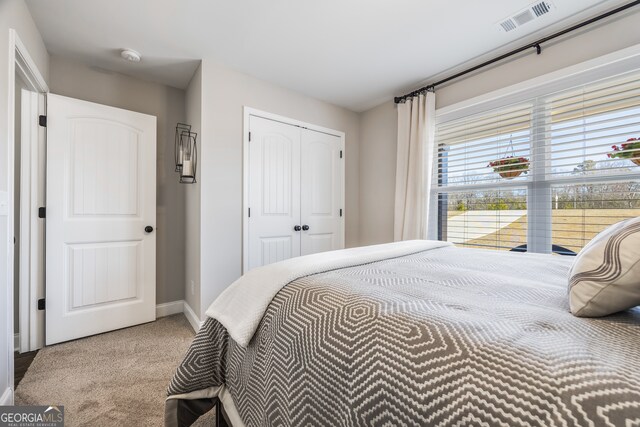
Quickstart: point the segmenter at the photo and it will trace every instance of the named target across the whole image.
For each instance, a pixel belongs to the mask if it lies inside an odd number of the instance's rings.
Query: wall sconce
[[[190,132],[192,126],[182,123],[178,123],[176,127],[175,136],[175,171],[180,173],[182,169],[184,153],[184,147],[181,140],[183,132]]]
[[[175,170],[180,176],[179,183],[191,184],[196,183],[197,159],[197,133],[191,132],[191,126],[183,123],[178,123],[176,127],[175,140]]]

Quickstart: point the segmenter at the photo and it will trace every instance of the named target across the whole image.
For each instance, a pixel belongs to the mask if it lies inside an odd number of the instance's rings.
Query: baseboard
[[[14,336],[14,352],[17,351],[19,351],[20,347],[20,335],[19,333],[15,333]]]
[[[198,317],[190,306],[185,300],[184,303],[184,313],[187,319],[191,325],[195,332],[198,332],[200,328],[202,323]]]
[[[174,301],[160,304],[156,305],[156,318],[164,317],[176,314],[183,313],[184,309],[184,301],[179,299],[178,301]]]
[[[183,313],[191,325],[195,332],[198,332],[203,322],[200,321],[200,320],[188,303],[184,300],[180,300],[156,305],[156,318],[159,318],[181,313]]]
[[[0,406],[6,406],[13,405],[14,401],[13,396],[13,391],[11,388],[7,388],[4,392],[0,398]]]

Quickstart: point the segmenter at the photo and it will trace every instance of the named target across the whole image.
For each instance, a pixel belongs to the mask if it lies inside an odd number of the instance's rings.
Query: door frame
[[[44,346],[45,333],[44,312],[37,309],[37,299],[45,297],[45,226],[44,219],[39,218],[38,207],[46,207],[46,128],[40,126],[36,118],[40,115],[46,115],[46,101],[44,93],[30,92],[31,96],[27,105],[23,96],[21,114],[22,137],[21,146],[20,200],[20,234],[19,309],[19,348],[21,353],[37,350]],[[30,119],[25,123],[25,117]]]
[[[241,214],[243,219],[242,228],[242,275],[248,271],[249,233],[248,234],[249,219],[248,213],[249,205],[249,143],[250,117],[253,116],[270,120],[339,137],[343,148],[343,160],[341,163],[341,173],[343,177],[341,202],[343,207],[343,223],[346,224],[346,217],[347,213],[345,204],[346,184],[345,166],[346,162],[346,156],[345,133],[340,131],[294,119],[253,108],[247,106],[243,106],[243,201]],[[345,235],[345,227],[341,230]]]
[[[7,204],[9,208],[7,214],[7,264],[7,273],[6,277],[7,285],[6,306],[8,346],[9,352],[8,356],[9,386],[10,393],[7,403],[13,404],[14,376],[14,324],[13,320],[14,314],[13,306],[14,302],[13,288],[14,284],[14,244],[13,240],[15,219],[13,213],[15,161],[15,101],[16,73],[23,79],[29,89],[38,93],[47,93],[49,89],[46,82],[16,30],[9,28],[9,50],[8,103],[7,142],[8,146],[7,183]],[[36,313],[36,307],[30,307],[30,312]],[[20,292],[23,293],[23,284],[20,282]]]

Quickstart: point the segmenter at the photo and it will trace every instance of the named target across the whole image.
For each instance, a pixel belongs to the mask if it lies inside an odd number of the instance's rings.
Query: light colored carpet
[[[179,315],[162,318],[154,322],[44,348],[39,352],[17,388],[15,396],[17,405],[65,405],[65,426],[162,426],[167,386],[195,335],[184,315]],[[206,419],[199,420],[198,425],[214,425],[213,415],[208,413]]]

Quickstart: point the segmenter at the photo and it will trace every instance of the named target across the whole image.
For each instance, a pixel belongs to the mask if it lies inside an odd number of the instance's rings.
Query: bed
[[[165,408],[165,426],[187,426],[217,404],[227,423],[236,426],[294,426],[309,425],[374,426],[640,426],[640,310],[636,308],[600,319],[578,318],[570,315],[567,298],[567,275],[573,258],[569,257],[460,248],[443,242],[413,241],[338,251],[304,257],[253,270],[228,288],[207,311],[207,318],[170,383]]]

